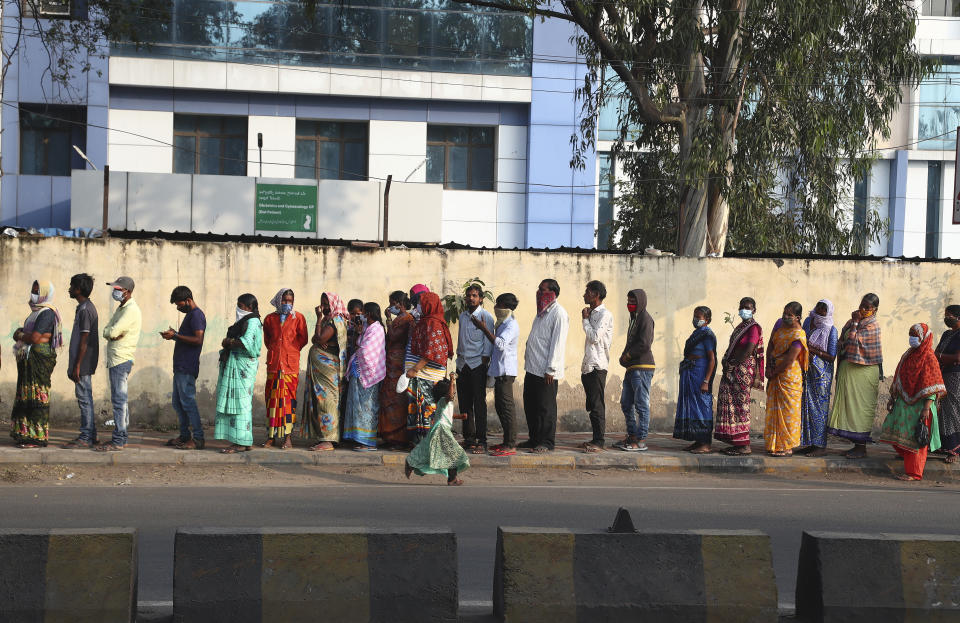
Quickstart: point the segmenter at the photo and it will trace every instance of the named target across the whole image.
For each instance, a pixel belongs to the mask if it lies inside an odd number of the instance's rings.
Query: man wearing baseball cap
[[[134,362],[134,355],[140,334],[142,321],[141,311],[131,296],[135,285],[133,279],[127,276],[122,276],[106,285],[113,287],[112,298],[120,304],[103,331],[103,336],[107,340],[106,363],[108,368],[113,414],[115,425],[111,442],[96,447],[96,451],[122,451],[128,440],[127,428],[129,423],[129,411],[127,402],[128,388],[128,378]]]

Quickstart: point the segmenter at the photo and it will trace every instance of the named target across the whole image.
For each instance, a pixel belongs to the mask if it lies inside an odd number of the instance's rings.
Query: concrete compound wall
[[[626,291],[639,287],[647,289],[656,329],[654,352],[657,364],[651,399],[653,429],[671,431],[677,393],[677,369],[684,341],[691,331],[692,308],[703,304],[713,308],[713,326],[723,349],[733,328],[724,322],[725,314],[735,315],[740,297],[753,296],[758,302],[758,319],[768,333],[786,301],[799,300],[807,312],[819,298],[830,297],[837,306],[836,321],[840,326],[865,292],[878,293],[887,380],[881,391],[881,409],[889,380],[907,343],[908,327],[915,322],[928,322],[939,334],[942,310],[960,287],[960,274],[952,263],[655,257],[500,250],[374,249],[259,244],[57,239],[30,240],[4,239],[0,241],[0,341],[3,363],[0,373],[0,416],[9,413],[17,376],[11,352],[12,334],[29,312],[26,302],[33,279],[51,279],[58,289],[56,301],[65,320],[65,336],[68,340],[74,309],[65,292],[71,275],[84,270],[95,276],[97,285],[92,297],[104,325],[113,309],[105,282],[123,273],[136,279],[135,296],[143,312],[143,331],[130,382],[132,426],[170,426],[177,420],[169,405],[173,345],[160,339],[158,332],[182,320],[168,300],[170,292],[178,283],[190,286],[209,323],[197,387],[203,420],[213,423],[219,343],[233,318],[237,295],[254,292],[264,310],[279,287],[291,287],[297,294],[297,308],[312,320],[323,290],[386,304],[388,293],[422,281],[436,291],[450,292],[475,275],[483,278],[494,293],[513,291],[521,300],[517,313],[521,328],[520,358],[534,312],[534,292],[541,278],[554,277],[561,283],[560,303],[571,316],[564,378],[559,387],[560,430],[589,430],[579,373],[584,341],[580,313],[585,282],[601,278],[609,289],[607,301],[615,316],[614,361],[623,345],[627,326],[625,304]],[[74,424],[78,418],[72,383],[66,378],[65,351],[54,373],[51,414],[56,424]],[[624,430],[618,406],[623,369],[612,365],[606,390],[608,431]],[[94,378],[95,406],[102,420],[108,418],[107,374],[102,366]],[[763,431],[764,394],[754,391],[754,432]],[[260,365],[255,403],[255,423],[262,417],[265,367]],[[489,392],[491,429],[498,428]],[[303,350],[301,370],[305,368],[307,349]]]

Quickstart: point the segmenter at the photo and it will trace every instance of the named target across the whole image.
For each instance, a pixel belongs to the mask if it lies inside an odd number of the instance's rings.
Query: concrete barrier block
[[[802,621],[845,622],[898,622],[914,620],[937,621],[960,621],[960,535],[860,534],[822,532],[804,532],[800,551],[796,592],[796,617]]]
[[[375,621],[405,622],[424,621],[456,621],[458,602],[456,536],[450,531],[383,531],[343,528],[320,529],[312,528],[236,529],[200,528],[177,530],[174,569],[174,621],[182,622],[203,620],[212,622]]]
[[[599,532],[577,532],[540,528],[503,528],[498,529],[497,555],[494,578],[494,614],[506,621],[569,623],[619,620],[738,622],[774,622],[778,621],[777,595],[769,537],[754,531],[643,532],[622,534]]]
[[[0,530],[0,621],[75,622],[130,622],[135,620],[137,597],[137,565],[136,530],[125,528],[105,528],[76,530]]]

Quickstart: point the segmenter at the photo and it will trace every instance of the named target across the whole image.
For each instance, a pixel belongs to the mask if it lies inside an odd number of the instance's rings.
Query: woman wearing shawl
[[[301,435],[305,437],[316,437],[319,442],[310,447],[310,451],[332,451],[335,443],[339,442],[339,406],[343,388],[346,382],[347,362],[347,326],[349,315],[342,299],[335,293],[327,292],[321,295],[321,304],[315,308],[317,322],[308,355],[304,394],[304,417],[301,424]]]
[[[838,345],[838,357],[840,361],[837,370],[836,392],[828,421],[827,433],[848,439],[855,445],[844,454],[848,459],[858,459],[866,457],[866,444],[871,441],[871,433],[876,414],[879,384],[882,374],[882,357],[880,331],[876,316],[880,298],[871,293],[864,296],[858,309],[851,314],[851,318],[842,329]]]
[[[770,339],[766,365],[767,388],[766,397],[766,418],[764,430],[765,449],[771,457],[791,457],[794,448],[799,445],[801,426],[801,409],[804,373],[808,366],[808,349],[806,336],[801,326],[802,306],[797,302],[790,302],[784,308],[782,317],[776,324]]]
[[[829,413],[831,392],[835,358],[837,353],[838,333],[833,324],[833,313],[834,307],[831,301],[822,298],[817,304],[803,324],[810,356],[810,363],[805,374],[802,404],[800,445],[804,446],[797,453],[814,457],[826,455],[826,423]]]
[[[308,341],[305,316],[293,310],[294,292],[288,288],[282,288],[270,302],[276,310],[263,320],[264,342],[267,348],[267,380],[265,390],[267,413],[267,439],[263,446],[285,449],[292,447],[290,436],[295,421],[296,395],[298,383],[300,352]]]
[[[47,445],[49,429],[49,396],[52,372],[56,363],[56,350],[62,346],[61,318],[58,310],[52,303],[55,291],[52,283],[33,281],[29,302],[31,311],[23,326],[14,332],[14,351],[18,373],[15,397],[11,417],[12,426],[11,435],[19,448],[37,448]]]
[[[357,349],[348,366],[350,379],[344,421],[344,438],[356,442],[355,451],[375,451],[378,422],[380,385],[385,376],[385,334],[379,305],[374,302],[367,302],[364,306],[365,325],[357,340]]]
[[[408,401],[405,394],[397,394],[396,389],[398,380],[405,373],[404,366],[407,347],[411,330],[414,324],[413,316],[409,313],[410,301],[403,291],[395,291],[389,296],[390,307],[385,311],[389,325],[386,337],[386,375],[380,391],[380,411],[378,428],[380,437],[388,449],[399,450],[407,446],[406,428],[408,409]]]
[[[252,403],[256,376],[263,339],[263,330],[258,308],[258,302],[254,295],[247,293],[237,299],[235,324],[229,327],[220,352],[219,373],[217,387],[215,430],[215,438],[230,441],[232,445],[220,451],[225,454],[249,451],[253,444]]]
[[[919,323],[912,326],[909,332],[909,347],[902,357],[896,371],[887,405],[888,413],[884,421],[881,432],[881,441],[891,444],[904,461],[905,474],[898,477],[901,481],[921,481],[929,449],[935,451],[941,447],[937,417],[936,399],[946,394],[946,389],[937,359],[932,347],[933,335],[926,324]],[[920,422],[925,424],[928,438],[918,442],[917,434]]]
[[[947,454],[946,463],[953,463],[957,462],[960,449],[960,305],[951,305],[946,308],[944,315],[944,322],[949,329],[943,334],[935,351],[946,388],[946,392],[939,404],[938,416],[941,452]]]
[[[694,311],[693,325],[695,330],[687,340],[684,349],[684,358],[680,365],[679,392],[673,438],[693,442],[683,450],[698,454],[710,453],[713,423],[712,404],[712,385],[716,364],[716,337],[708,325],[712,317],[712,312],[708,307],[698,306]]]
[[[408,439],[415,444],[425,437],[430,431],[436,406],[433,394],[433,385],[445,377],[447,362],[453,355],[452,339],[443,314],[443,308],[438,294],[430,292],[421,292],[419,300],[421,316],[411,332],[411,354],[406,363],[406,375],[410,381],[406,389],[409,399],[407,426]]]
[[[719,385],[714,439],[732,444],[731,448],[724,449],[724,454],[733,456],[750,454],[751,388],[763,388],[764,347],[762,329],[755,319],[756,304],[753,298],[744,296],[739,305],[740,322],[731,335],[728,347],[721,361],[722,376]]]

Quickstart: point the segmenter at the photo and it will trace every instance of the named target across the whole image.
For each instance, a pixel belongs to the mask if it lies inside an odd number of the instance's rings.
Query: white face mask
[[[31,293],[30,298],[30,304],[35,305],[39,302],[39,298],[40,298],[39,294],[37,294]]]
[[[247,310],[243,310],[237,306],[236,311],[236,321],[239,321],[251,313],[252,312]]]
[[[705,325],[706,321],[703,319],[694,319],[693,321],[693,325],[695,328],[699,328]]]
[[[753,311],[748,309],[739,309],[739,316],[744,320],[748,320],[752,319],[753,315]]]
[[[414,316],[415,319],[419,319],[421,317],[422,313],[421,307],[419,303],[418,303],[414,310],[410,313]]]
[[[921,344],[921,340],[919,337],[913,336],[909,336],[909,344],[911,348],[915,348],[917,347]]]

